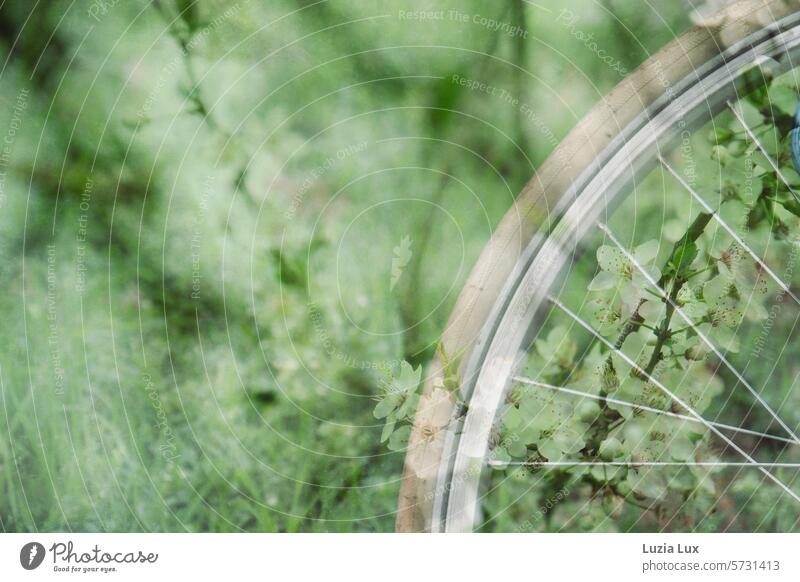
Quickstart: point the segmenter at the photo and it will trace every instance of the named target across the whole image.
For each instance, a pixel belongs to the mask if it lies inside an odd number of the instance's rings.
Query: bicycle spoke
[[[773,418],[792,438],[794,442],[800,444],[800,440],[797,436],[751,385],[747,381],[710,340],[669,296],[627,249],[616,237],[607,225],[598,221],[597,225],[600,230],[604,232],[617,247],[655,289],[661,297],[671,305],[674,310],[703,342],[712,350],[715,355],[737,379],[756,399]]]
[[[432,513],[451,531],[510,526],[542,501],[551,467],[581,486],[562,509],[587,529],[797,530],[800,495],[800,429],[792,408],[793,357],[797,355],[795,311],[800,303],[792,241],[800,227],[800,184],[790,168],[785,139],[796,103],[797,67],[785,54],[800,55],[800,13],[788,33],[770,30],[763,39],[741,44],[712,65],[671,85],[659,102],[607,135],[613,142],[587,154],[574,173],[558,158],[527,198],[557,209],[558,221],[525,223],[524,249],[509,260],[485,319],[456,378],[464,379],[455,414],[448,425],[439,471],[429,479],[435,493]],[[698,183],[715,177],[725,182],[725,194],[740,199],[732,206]],[[481,265],[487,272],[509,242],[498,236],[498,245]],[[510,469],[487,482],[480,479],[492,467]],[[753,77],[765,63],[773,77]],[[551,530],[550,523],[530,524],[529,530]],[[654,233],[638,241],[642,223]],[[751,160],[760,164],[752,177],[748,172]],[[591,120],[602,128],[608,116]],[[781,113],[768,109],[777,98]],[[776,357],[754,359],[775,349]],[[614,241],[603,240],[595,225]],[[640,510],[625,507],[628,500]]]
[[[734,240],[737,244],[743,248],[751,257],[773,280],[786,293],[800,306],[800,299],[791,291],[789,287],[758,255],[750,246],[746,244],[726,222],[722,218],[683,178],[663,157],[659,155],[658,160],[661,164],[679,183],[715,220]]]
[[[559,300],[549,294],[546,299],[605,345],[630,366],[665,393],[669,397],[676,402],[692,416],[704,424],[710,430],[747,461],[751,465],[758,467],[761,472],[792,497],[796,501],[800,503],[800,497],[778,478],[764,467],[759,465],[747,452],[742,449],[716,427],[712,425],[704,418],[656,378],[648,373],[622,351],[618,349],[589,324],[567,307]]]
[[[740,124],[741,124],[748,136],[766,158],[768,162],[779,178],[782,181],[794,198],[796,202],[800,203],[800,197],[791,186],[776,162],[770,155],[755,134],[746,123],[742,115],[738,112],[729,100],[725,103]]]
[[[657,461],[647,462],[625,461],[546,461],[542,462],[516,461],[504,461],[492,460],[487,463],[494,467],[523,466],[536,468],[543,467],[603,466],[620,467],[685,467],[689,466],[706,467],[749,467],[765,469],[770,468],[800,468],[800,463],[772,462],[773,463],[759,462],[691,461],[682,462],[678,461]]]
[[[630,402],[609,397],[604,397],[586,392],[536,381],[525,377],[515,376],[511,380],[525,384],[568,394],[628,407],[634,409],[653,413],[673,418],[699,423],[700,421],[693,417]],[[708,421],[710,425],[715,426],[721,429],[766,439],[778,441],[794,445],[799,444],[790,439],[776,435],[751,430],[726,424]]]

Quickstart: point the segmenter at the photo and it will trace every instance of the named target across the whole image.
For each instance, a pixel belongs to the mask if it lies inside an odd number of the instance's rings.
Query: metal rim
[[[563,198],[555,213],[556,219],[549,235],[534,237],[518,262],[497,303],[466,368],[464,391],[470,405],[466,416],[450,424],[435,492],[431,531],[471,531],[478,515],[480,480],[485,464],[489,435],[498,409],[517,364],[519,350],[536,321],[549,290],[558,279],[573,247],[578,244],[600,214],[622,199],[636,181],[649,173],[656,164],[660,151],[668,149],[681,132],[695,128],[718,114],[728,100],[737,98],[736,83],[747,65],[762,62],[777,74],[790,70],[793,56],[800,48],[800,15],[795,14],[764,28],[713,59],[672,87],[665,88],[665,94],[629,124],[598,158],[597,162],[577,179]]]

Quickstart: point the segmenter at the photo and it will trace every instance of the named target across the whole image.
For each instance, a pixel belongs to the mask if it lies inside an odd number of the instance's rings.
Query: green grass
[[[469,269],[515,195],[558,140],[619,76],[553,21],[557,13],[525,8],[530,38],[521,44],[478,25],[446,21],[421,24],[400,20],[398,10],[432,9],[432,2],[349,3],[247,2],[227,17],[223,2],[208,1],[169,31],[159,11],[120,3],[96,22],[82,8],[41,1],[32,18],[42,29],[25,28],[0,82],[0,137],[13,121],[11,108],[24,88],[30,91],[6,170],[0,216],[0,322],[0,528],[7,531],[391,531],[403,459],[379,444],[380,425],[371,413],[386,363],[427,360]],[[600,6],[584,12],[580,25],[632,67],[670,38],[657,16],[619,6],[618,15],[634,29],[650,31],[637,40],[618,31]],[[447,81],[455,74],[515,91],[546,123],[549,135],[494,98]],[[435,6],[512,21],[514,11],[467,0]],[[397,286],[390,286],[394,249],[407,236],[414,254]],[[0,9],[4,29],[19,31],[33,8],[21,4]],[[183,56],[187,26],[199,39]],[[520,75],[515,62],[525,63],[533,75]],[[681,28],[683,12],[665,16]],[[526,158],[510,139],[527,144]],[[425,44],[441,48],[390,48]]]

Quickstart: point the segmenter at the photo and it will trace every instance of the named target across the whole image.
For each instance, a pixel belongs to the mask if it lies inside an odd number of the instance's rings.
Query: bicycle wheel
[[[430,366],[407,451],[397,519],[397,531],[469,531],[486,528],[495,516],[482,516],[483,505],[511,515],[511,506],[543,480],[579,484],[572,511],[578,514],[601,499],[626,499],[646,512],[678,489],[676,512],[701,490],[711,499],[700,522],[713,530],[711,516],[740,489],[748,504],[767,503],[748,489],[766,487],[772,513],[791,506],[787,523],[757,526],[768,529],[796,529],[800,489],[791,482],[796,477],[797,413],[791,406],[791,382],[779,396],[763,390],[792,374],[792,343],[799,303],[792,289],[795,203],[800,205],[786,161],[791,117],[786,111],[791,94],[797,100],[793,71],[800,40],[800,16],[783,1],[737,2],[661,50],[616,87],[564,140],[527,185],[482,254],[462,292],[442,338],[440,353]],[[754,227],[731,224],[721,206],[735,198]],[[735,342],[764,343],[779,356],[767,366],[761,354],[737,349]],[[746,196],[734,188],[741,175],[741,159],[749,160],[751,186]],[[676,529],[674,515],[666,522],[630,517],[645,529]],[[500,500],[491,498],[516,478],[529,479]],[[707,153],[700,146],[703,130],[711,130]],[[588,529],[603,529],[613,511]],[[670,351],[680,335],[684,352]],[[768,215],[756,224],[755,206]],[[775,305],[782,305],[781,317],[771,315]]]

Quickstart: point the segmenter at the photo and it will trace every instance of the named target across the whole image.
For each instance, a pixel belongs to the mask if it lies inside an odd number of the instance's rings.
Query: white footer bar
[[[800,534],[496,534],[472,535],[299,534],[1,534],[0,539],[0,580],[147,580],[219,580],[223,582],[250,580],[392,581],[475,579],[576,580],[670,579],[675,580],[800,580]]]

